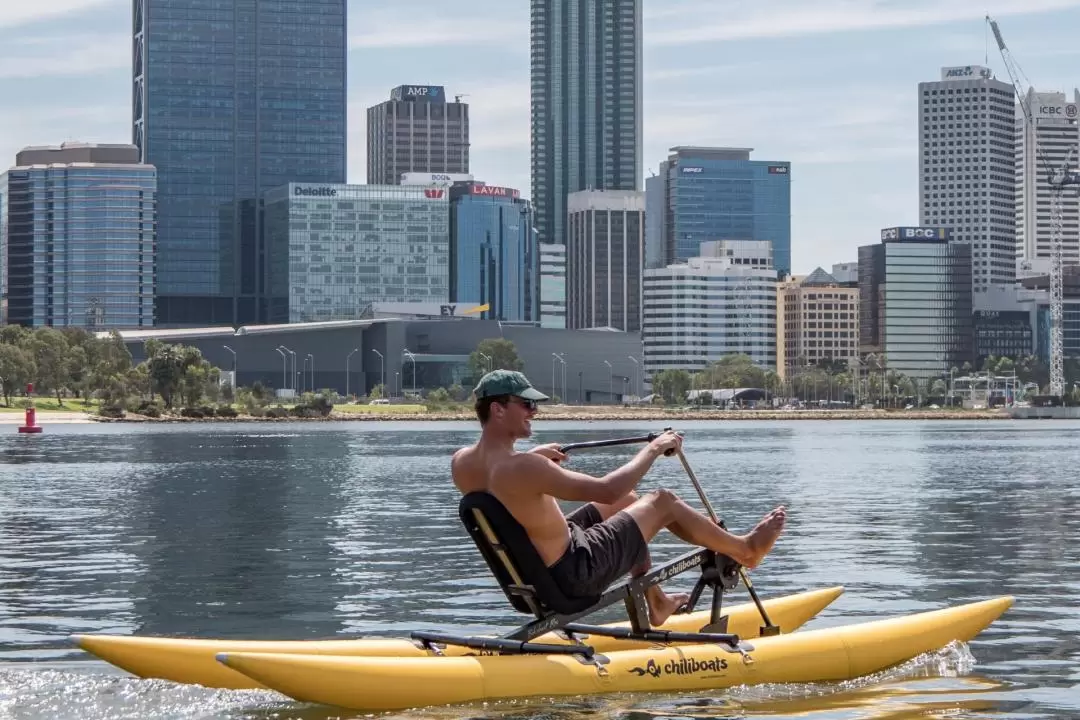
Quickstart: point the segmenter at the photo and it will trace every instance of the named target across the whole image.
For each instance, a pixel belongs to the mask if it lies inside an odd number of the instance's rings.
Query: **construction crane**
[[[1075,145],[1071,148],[1064,162],[1057,169],[1051,166],[1039,142],[1031,109],[1020,93],[1020,76],[1022,72],[1007,47],[996,21],[986,16],[1002,57],[1027,123],[1032,130],[1035,149],[1046,173],[1051,193],[1051,243],[1050,276],[1050,371],[1049,395],[1061,398],[1064,394],[1064,379],[1063,364],[1064,352],[1063,329],[1063,197],[1068,186],[1080,186],[1080,173],[1069,169],[1075,154]],[[1036,211],[1032,207],[1028,212]]]

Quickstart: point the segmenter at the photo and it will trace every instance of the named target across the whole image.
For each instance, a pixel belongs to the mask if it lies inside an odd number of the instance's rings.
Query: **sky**
[[[1079,0],[644,0],[644,165],[648,176],[675,145],[716,145],[754,148],[752,159],[792,162],[792,260],[795,274],[857,259],[857,246],[878,242],[881,227],[918,224],[917,84],[939,78],[942,66],[985,64],[1007,82],[1009,77],[983,16],[988,13],[998,21],[1009,50],[1029,82],[1042,91],[1068,91],[1080,85],[1080,48],[1074,34],[1080,23]],[[365,108],[389,97],[390,88],[402,84],[444,85],[449,97],[462,93],[471,107],[472,174],[479,180],[529,191],[529,0],[349,0],[349,103],[348,182],[365,183]],[[130,142],[131,0],[0,0],[0,167],[9,167],[20,147],[67,142]]]

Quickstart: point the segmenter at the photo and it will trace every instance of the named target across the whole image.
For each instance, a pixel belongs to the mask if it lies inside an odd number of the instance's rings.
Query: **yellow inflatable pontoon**
[[[899,618],[760,638],[733,647],[722,643],[659,647],[583,655],[485,655],[432,658],[379,658],[224,652],[218,658],[222,663],[298,701],[317,703],[370,712],[533,696],[573,696],[620,692],[671,692],[716,689],[745,684],[842,681],[877,672],[956,641],[971,640],[1012,605],[1012,597],[1004,597]]]
[[[396,638],[298,641],[199,639],[105,635],[76,635],[72,637],[80,647],[102,659],[139,677],[156,678],[217,688],[240,689],[261,688],[260,683],[215,661],[216,654],[227,651],[325,655],[423,657],[435,654],[418,642]],[[835,587],[784,596],[763,601],[766,611],[783,632],[792,632],[808,622],[842,594],[843,587]],[[729,631],[748,638],[757,637],[761,616],[753,603],[732,606],[726,610]],[[659,630],[694,632],[710,619],[708,610],[674,615]],[[599,636],[589,641],[599,651],[648,647],[650,643],[640,640],[624,640]],[[536,642],[566,644],[567,640],[553,632],[536,638]],[[463,646],[449,646],[442,651],[449,656],[475,652]],[[610,624],[605,627],[627,627],[628,622]]]

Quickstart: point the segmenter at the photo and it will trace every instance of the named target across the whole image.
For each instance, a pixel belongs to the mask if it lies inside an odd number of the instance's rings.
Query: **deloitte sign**
[[[336,197],[338,193],[337,189],[329,186],[306,187],[302,186],[294,186],[293,195],[297,197],[305,197],[328,198]]]

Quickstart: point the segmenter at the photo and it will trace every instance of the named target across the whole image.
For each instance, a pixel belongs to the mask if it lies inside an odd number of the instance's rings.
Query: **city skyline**
[[[918,3],[902,11],[871,3],[857,11],[839,0],[817,4],[811,13],[784,0],[764,11],[736,1],[721,14],[702,1],[678,0],[660,5],[646,1],[644,12],[644,164],[646,177],[675,143],[752,146],[758,155],[792,161],[792,256],[794,273],[856,259],[857,247],[874,241],[881,227],[918,224],[918,129],[916,96],[918,82],[935,78],[943,65],[988,64],[1002,81],[1008,78],[982,18],[987,11],[998,19],[1014,56],[1039,92],[1071,92],[1080,75],[1069,70],[1069,28],[1080,22],[1080,0],[1030,0],[1020,10],[1006,1]],[[529,190],[529,7],[481,0],[467,7],[418,0],[374,9],[350,0],[349,60],[348,182],[361,182],[366,173],[364,109],[384,98],[387,88],[402,84],[439,84],[471,103],[473,119],[472,172],[479,180]],[[0,18],[0,91],[6,99],[0,120],[0,165],[7,169],[22,146],[69,142],[130,142],[131,3],[127,0],[66,0],[43,7],[17,7]],[[840,213],[835,198],[849,204]]]

